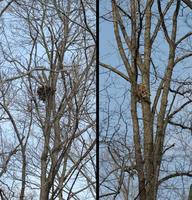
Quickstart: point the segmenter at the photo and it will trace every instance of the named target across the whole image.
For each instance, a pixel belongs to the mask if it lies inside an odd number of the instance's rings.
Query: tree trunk
[[[49,198],[49,189],[47,184],[45,183],[46,184],[41,186],[40,196],[40,200],[48,200]]]
[[[48,151],[46,146],[45,145],[44,150],[41,157],[41,185],[40,196],[40,200],[48,200],[49,194],[49,187],[46,175],[47,173],[46,174],[47,170],[47,159]]]
[[[188,200],[192,200],[192,184],[191,184],[189,193]]]
[[[27,148],[23,147],[22,152],[23,156],[22,154],[23,159],[22,170],[22,185],[20,195],[20,200],[23,200],[25,196],[25,192],[26,178],[26,157],[25,153],[26,149]]]

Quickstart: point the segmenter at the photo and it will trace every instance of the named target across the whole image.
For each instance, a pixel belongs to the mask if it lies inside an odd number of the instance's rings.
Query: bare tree
[[[8,199],[39,199],[43,200],[52,199],[95,199],[95,123],[95,3],[94,1],[83,0],[78,2],[68,0],[58,1],[18,1],[11,4],[4,14],[1,45],[1,54],[3,58],[1,66],[1,85],[7,89],[6,92],[2,93],[0,105],[3,118],[1,123],[2,133],[2,145],[6,143],[13,146],[7,157],[7,162],[6,169],[1,177],[1,182],[4,193]],[[8,132],[4,133],[8,126]],[[4,152],[5,147],[1,146]],[[10,86],[6,88],[6,84]]]
[[[102,24],[111,23],[113,27],[113,33],[116,43],[112,57],[119,56],[121,61],[115,66],[116,61],[106,61],[101,57],[100,66],[104,68],[101,71],[103,79],[108,80],[107,84],[104,84],[101,93],[105,98],[105,104],[101,105],[102,120],[100,125],[102,150],[100,159],[101,171],[100,181],[101,187],[101,198],[105,199],[109,198],[116,199],[137,199],[144,200],[167,199],[186,199],[189,191],[189,185],[188,181],[192,174],[190,152],[191,154],[191,112],[190,107],[192,102],[191,97],[191,77],[189,73],[189,62],[192,56],[191,47],[191,30],[185,25],[185,31],[180,29],[185,20],[185,15],[192,11],[180,1],[169,1],[163,2],[159,0],[155,1],[151,0],[143,1],[131,0],[133,1],[120,1],[112,0],[110,5],[103,3],[101,4],[108,10],[101,15]],[[104,45],[101,49],[108,49]],[[105,75],[108,69],[109,76]]]

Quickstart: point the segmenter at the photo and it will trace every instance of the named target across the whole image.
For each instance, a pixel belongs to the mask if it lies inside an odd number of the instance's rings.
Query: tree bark
[[[191,184],[189,193],[188,200],[192,200],[192,184]]]

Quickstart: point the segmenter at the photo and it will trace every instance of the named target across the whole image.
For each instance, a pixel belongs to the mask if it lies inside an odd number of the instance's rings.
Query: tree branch
[[[158,185],[159,185],[164,182],[172,178],[174,178],[180,176],[185,176],[192,177],[192,172],[191,171],[189,172],[178,172],[171,174],[167,176],[166,176],[158,181]]]
[[[108,69],[121,77],[127,81],[131,82],[130,81],[130,79],[124,74],[115,68],[108,64],[105,64],[100,62],[99,64],[103,67],[107,69]]]
[[[182,0],[191,10],[192,8],[192,1],[188,0]]]

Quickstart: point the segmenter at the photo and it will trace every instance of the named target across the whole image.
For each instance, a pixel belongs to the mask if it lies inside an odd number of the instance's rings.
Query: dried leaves
[[[143,101],[141,100],[147,101],[148,93],[147,89],[145,85],[146,84],[140,83],[142,84],[138,84],[137,87],[137,97],[139,102]]]
[[[55,91],[56,90],[51,87],[46,85],[42,85],[44,86],[39,86],[37,90],[37,93],[39,97],[39,99],[43,101],[44,102],[49,98],[47,97],[54,95]]]

